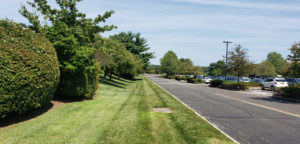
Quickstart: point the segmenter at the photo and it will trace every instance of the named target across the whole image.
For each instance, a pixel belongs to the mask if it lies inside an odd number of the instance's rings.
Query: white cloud
[[[233,7],[245,8],[258,9],[267,9],[272,10],[289,11],[300,11],[299,7],[300,5],[290,4],[275,3],[267,2],[269,3],[263,2],[246,2],[227,0],[172,0],[170,1],[178,2],[182,2],[199,4],[214,5],[226,6]]]

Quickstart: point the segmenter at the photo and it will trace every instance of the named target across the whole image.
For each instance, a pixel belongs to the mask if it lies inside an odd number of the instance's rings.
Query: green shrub
[[[249,88],[249,87],[248,83],[242,82],[237,83],[239,82],[225,81],[222,83],[223,84],[219,86],[220,88],[232,90],[248,90]]]
[[[77,98],[82,98],[91,99],[95,93],[98,83],[98,79],[97,74],[98,76],[97,70],[94,70],[90,72],[81,72],[73,73],[75,72],[66,73],[66,72],[61,74],[64,79],[64,81],[61,81],[58,86],[60,88],[56,91],[55,95],[56,97],[68,99]]]
[[[184,80],[186,80],[186,77],[182,76],[176,76],[175,79],[179,81]]]
[[[37,108],[50,102],[56,90],[59,79],[59,66],[55,50],[52,45],[44,36],[35,33],[19,24],[18,24],[4,20],[0,20],[0,94],[0,119],[11,113],[17,113],[19,114],[31,109]]]
[[[171,76],[167,76],[168,79],[175,79],[177,77],[172,75]]]
[[[187,82],[190,83],[204,83],[204,81],[200,79],[188,78],[187,77]]]
[[[223,84],[223,81],[219,80],[211,80],[210,85],[210,87],[218,87]]]
[[[278,96],[284,97],[291,98],[295,99],[300,100],[300,88],[298,87],[282,87],[284,88],[275,89],[275,94],[273,95]]]
[[[205,83],[205,81],[201,79],[196,79],[197,83]]]
[[[196,79],[192,78],[187,78],[187,82],[190,83],[196,83]]]
[[[250,82],[246,84],[250,87],[260,87],[262,85],[260,83],[256,82]]]

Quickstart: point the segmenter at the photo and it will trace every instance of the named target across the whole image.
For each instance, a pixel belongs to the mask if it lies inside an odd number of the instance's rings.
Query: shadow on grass
[[[4,128],[8,126],[22,122],[27,121],[31,119],[35,118],[47,112],[52,108],[53,108],[54,104],[52,103],[50,103],[42,107],[32,110],[30,110],[28,111],[23,114],[17,115],[19,114],[10,114],[6,117],[2,119],[0,119],[0,129]]]
[[[105,80],[105,81],[100,83],[112,86],[119,88],[125,89],[125,87],[126,89],[125,84],[120,84],[113,82],[115,81]]]
[[[88,99],[81,97],[68,97],[54,96],[53,100],[56,101],[62,102],[65,103],[80,102],[85,100],[89,100]]]
[[[118,79],[117,77],[113,77],[112,80],[106,79],[105,79],[103,83],[101,79],[100,82],[100,83],[105,84],[119,88],[125,89],[128,84],[133,83],[137,81],[141,80],[143,79],[139,78],[131,80],[123,79],[124,78]]]

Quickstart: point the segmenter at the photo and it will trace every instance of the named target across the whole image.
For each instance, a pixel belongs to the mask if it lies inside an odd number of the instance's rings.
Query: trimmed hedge
[[[236,90],[248,90],[249,88],[249,87],[248,83],[244,82],[241,82],[237,83],[239,82],[224,81],[219,87],[223,89]]]
[[[245,83],[250,87],[260,87],[262,85],[260,83],[256,82],[248,82],[250,83]]]
[[[177,77],[175,76],[166,76],[167,79],[175,79]]]
[[[71,72],[67,73],[68,72],[62,73],[61,73],[64,80],[59,83],[58,88],[55,94],[55,97],[59,98],[68,99],[80,99],[82,98],[89,99],[93,98],[94,95],[98,85],[98,74],[96,70],[95,70],[91,72],[79,72],[75,73]]]
[[[251,85],[257,85],[253,83],[239,82],[240,83],[236,82],[226,81],[216,80],[212,80],[210,84],[210,87],[218,87],[223,89],[236,90],[248,90]]]
[[[186,80],[186,77],[182,76],[176,76],[175,79],[179,81],[184,80]]]
[[[204,81],[200,79],[188,78],[187,77],[187,82],[190,83],[204,83]]]
[[[285,87],[281,88],[275,89],[275,91],[274,95],[277,96],[289,98],[300,100],[300,87]]]
[[[223,81],[219,80],[211,80],[210,85],[208,86],[213,87],[218,87],[223,84]]]
[[[44,36],[35,33],[31,30],[26,28],[19,24],[5,20],[0,20],[0,92],[0,119],[11,113],[16,113],[20,114],[28,110],[37,108],[50,102],[56,90],[60,75],[58,62],[56,52],[52,45]]]

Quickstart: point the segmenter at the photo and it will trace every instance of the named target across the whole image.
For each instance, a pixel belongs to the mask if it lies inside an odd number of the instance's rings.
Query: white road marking
[[[245,101],[238,99],[234,98],[221,94],[216,94],[216,95],[226,98],[242,102],[248,104],[259,107],[274,111],[289,115],[294,116],[300,118],[300,115],[287,112],[281,110],[266,106],[253,103],[246,101]]]

